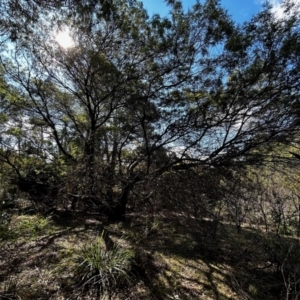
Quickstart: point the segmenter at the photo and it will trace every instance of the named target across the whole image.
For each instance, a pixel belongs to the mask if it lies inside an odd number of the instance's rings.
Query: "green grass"
[[[22,238],[29,240],[35,239],[39,237],[37,236],[44,235],[49,235],[56,230],[51,222],[51,217],[46,217],[39,215],[19,215],[21,216],[14,215],[12,218],[10,225],[10,229],[17,237]]]
[[[133,251],[123,248],[119,244],[114,244],[110,250],[106,248],[103,236],[104,230],[100,236],[88,242],[75,251],[75,255],[74,260],[75,270],[74,272],[82,288],[87,287],[94,287],[101,294],[110,294],[113,292],[123,284],[129,283],[131,280],[131,261],[134,255]]]

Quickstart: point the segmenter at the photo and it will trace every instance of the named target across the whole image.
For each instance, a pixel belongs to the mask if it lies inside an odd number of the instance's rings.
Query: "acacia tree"
[[[30,5],[19,1],[18,11],[27,13],[14,19],[8,8],[9,20],[4,18],[2,25],[8,31],[7,24],[30,22],[30,37],[26,31],[15,36],[11,30],[5,37],[10,40],[10,52],[2,51],[1,60],[6,82],[17,90],[19,98],[9,102],[12,107],[17,107],[26,121],[43,126],[47,137],[42,145],[44,161],[63,161],[66,171],[63,193],[72,199],[105,209],[110,216],[119,219],[124,216],[130,193],[138,183],[157,180],[161,175],[170,170],[186,169],[201,165],[216,166],[244,165],[264,158],[259,153],[259,146],[283,139],[298,128],[295,111],[299,81],[298,40],[299,21],[292,13],[287,20],[276,20],[269,7],[242,26],[236,26],[221,7],[217,1],[208,1],[204,4],[196,3],[193,8],[185,13],[180,1],[168,1],[171,13],[165,18],[155,15],[150,19],[139,1],[73,1],[70,7],[54,2],[43,11],[40,1],[30,1],[32,5],[40,9],[40,15],[36,16]],[[67,27],[74,41],[74,46],[66,50],[55,42],[55,32]],[[7,0],[1,7],[6,9],[11,2]]]

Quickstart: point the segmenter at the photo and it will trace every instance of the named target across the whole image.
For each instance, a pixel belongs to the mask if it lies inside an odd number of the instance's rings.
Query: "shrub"
[[[76,266],[75,269],[75,274],[82,288],[92,287],[97,289],[99,295],[104,293],[111,294],[116,288],[120,288],[122,285],[131,281],[131,260],[133,257],[133,252],[127,249],[122,248],[119,244],[114,244],[110,250],[106,249],[102,232],[102,235],[93,242],[86,244],[77,251],[75,257]]]
[[[300,255],[299,257],[300,249],[300,242],[296,239],[290,239],[276,235],[278,236],[269,237],[264,243],[264,249],[267,255],[268,261],[272,263],[275,267],[277,275],[280,275],[279,278],[281,277],[280,284],[284,287],[285,293],[285,299],[300,299]]]
[[[29,216],[27,215],[23,215],[21,216],[14,216],[11,221],[11,229],[15,234],[28,240],[36,239],[39,235],[44,234],[48,234],[52,233],[53,229],[51,225],[51,222],[50,217],[44,217],[40,215]]]

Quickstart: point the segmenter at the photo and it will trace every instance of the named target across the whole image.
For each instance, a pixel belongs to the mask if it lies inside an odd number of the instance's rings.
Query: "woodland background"
[[[300,164],[299,137],[300,115],[299,89],[300,79],[300,45],[299,8],[291,1],[284,1],[285,18],[275,18],[269,3],[247,23],[236,24],[216,0],[198,2],[189,10],[184,10],[180,1],[166,0],[170,11],[168,17],[149,16],[139,1],[112,0],[28,1],[2,0],[0,4],[0,228],[0,296],[4,299],[136,299],[228,299],[300,299],[300,283],[299,239],[300,233]],[[57,42],[57,35],[62,32],[70,36],[72,43],[67,47]]]

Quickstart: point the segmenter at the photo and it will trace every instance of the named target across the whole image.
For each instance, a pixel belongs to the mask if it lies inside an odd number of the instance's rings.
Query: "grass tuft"
[[[75,260],[75,276],[78,278],[79,282],[83,288],[88,287],[96,288],[100,295],[106,293],[111,294],[116,288],[120,288],[124,284],[130,282],[132,278],[131,271],[131,261],[134,255],[132,251],[122,248],[119,244],[114,244],[110,250],[106,249],[102,232],[102,235],[93,242],[86,244],[76,251]]]

